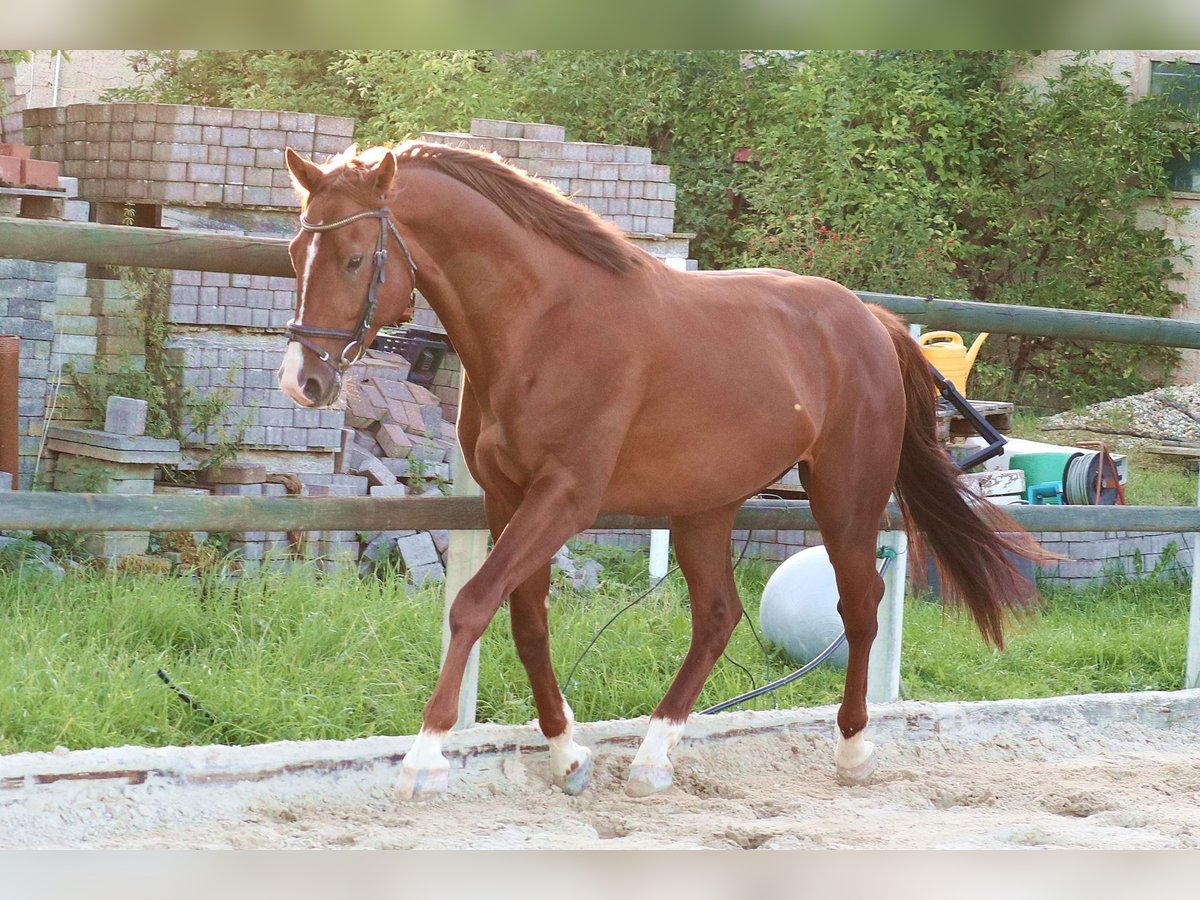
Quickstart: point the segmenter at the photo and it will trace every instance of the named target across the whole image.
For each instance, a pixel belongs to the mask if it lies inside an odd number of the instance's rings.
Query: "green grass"
[[[438,669],[442,612],[437,588],[405,593],[379,581],[301,573],[244,578],[239,584],[75,573],[60,581],[0,573],[0,752],[105,746],[234,743],[415,733]],[[916,699],[981,699],[1181,687],[1184,664],[1188,592],[1182,583],[1120,582],[1090,592],[1051,591],[1042,614],[1018,627],[1005,654],[985,649],[969,621],[919,598],[906,609],[903,694]],[[678,573],[604,632],[565,690],[581,721],[648,714],[659,701],[687,649],[691,629],[682,581]],[[604,589],[594,594],[556,593],[551,606],[553,654],[561,678],[604,623],[639,593],[646,579],[643,561],[621,564],[610,554]],[[481,721],[525,722],[535,717],[527,682],[508,635],[507,613],[503,609],[484,639],[479,714]],[[837,703],[842,672],[824,667],[756,705],[759,709]],[[728,651],[760,684],[794,668],[783,658],[766,658],[743,622]],[[722,659],[705,689],[701,707],[751,688],[749,674]],[[737,574],[752,617],[771,566],[743,561]],[[189,708],[154,675],[161,666],[210,713],[216,722]]]

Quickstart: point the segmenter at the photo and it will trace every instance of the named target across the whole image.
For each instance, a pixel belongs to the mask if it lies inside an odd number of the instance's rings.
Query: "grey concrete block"
[[[407,488],[403,483],[395,483],[384,485],[373,485],[369,491],[369,495],[373,497],[403,497],[407,496]]]
[[[419,586],[430,580],[436,581],[444,581],[446,576],[444,568],[439,561],[421,566],[408,569],[408,577],[414,584]]]
[[[431,537],[428,532],[418,532],[417,534],[397,539],[397,546],[407,569],[411,570],[439,562],[438,553]]]
[[[140,436],[145,434],[148,401],[112,395],[107,400],[104,431],[109,433],[132,436]]]

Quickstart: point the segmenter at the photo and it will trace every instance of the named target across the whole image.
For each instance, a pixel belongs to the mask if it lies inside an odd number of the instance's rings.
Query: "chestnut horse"
[[[964,495],[953,467],[935,440],[933,382],[921,353],[898,319],[832,281],[775,270],[681,272],[628,243],[620,231],[554,188],[487,154],[413,141],[358,154],[356,146],[320,167],[288,149],[287,163],[302,205],[301,230],[290,245],[299,299],[278,384],[302,407],[324,407],[338,399],[342,376],[380,327],[409,319],[417,287],[434,308],[464,366],[464,387],[456,432],[469,470],[481,486],[494,549],[452,602],[448,653],[414,745],[403,761],[399,790],[406,799],[442,793],[449,782],[442,741],[456,721],[459,692],[469,652],[507,597],[514,641],[531,685],[556,784],[572,795],[586,787],[592,754],[573,739],[573,715],[558,686],[549,655],[547,613],[550,561],[562,544],[606,513],[669,516],[676,555],[691,594],[692,645],[634,757],[626,793],[645,796],[672,784],[671,754],[702,687],[743,612],[730,565],[733,518],[743,502],[797,463],[835,573],[850,651],[834,761],[840,781],[864,783],[874,767],[873,745],[864,738],[868,660],[884,585],[876,570],[877,531],[893,489],[911,530],[922,532],[940,567],[943,592],[966,603],[986,639],[999,646],[1006,611],[1024,604],[1022,580],[1005,553],[1031,553],[1026,543],[994,533],[1019,531],[1008,518]]]

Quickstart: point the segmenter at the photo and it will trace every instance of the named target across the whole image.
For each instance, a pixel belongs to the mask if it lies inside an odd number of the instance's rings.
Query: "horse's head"
[[[375,150],[358,158],[356,145],[322,167],[287,149],[285,158],[301,204],[300,231],[288,247],[297,282],[297,309],[287,329],[288,347],[277,375],[280,388],[300,406],[328,406],[339,396],[344,371],[361,356],[381,326],[411,319],[416,286],[416,268],[403,237],[396,228],[387,202],[396,170],[396,158],[389,150]]]

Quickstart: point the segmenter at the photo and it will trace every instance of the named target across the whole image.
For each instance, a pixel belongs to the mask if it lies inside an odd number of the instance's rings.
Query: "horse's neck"
[[[539,293],[536,288],[545,278],[533,258],[532,246],[541,241],[497,211],[484,199],[468,195],[467,202],[455,203],[453,198],[439,204],[432,215],[425,215],[411,224],[411,233],[424,263],[418,258],[418,285],[440,320],[473,382],[482,383],[501,364],[516,327]]]

